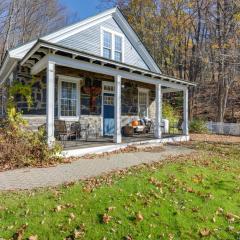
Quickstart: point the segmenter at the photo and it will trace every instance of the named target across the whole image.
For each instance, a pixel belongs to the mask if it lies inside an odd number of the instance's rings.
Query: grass
[[[37,235],[39,239],[92,239],[96,240],[111,239],[132,239],[136,240],[157,239],[240,239],[240,154],[240,145],[231,145],[199,143],[193,146],[196,150],[195,154],[171,160],[163,164],[154,164],[150,166],[142,166],[104,176],[100,178],[63,186],[55,189],[44,189],[26,192],[12,192],[0,194],[0,238],[7,239],[15,238],[24,239]]]

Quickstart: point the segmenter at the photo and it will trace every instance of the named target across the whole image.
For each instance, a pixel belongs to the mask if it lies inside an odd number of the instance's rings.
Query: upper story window
[[[113,30],[102,29],[102,56],[105,58],[111,59],[116,61],[123,62],[123,56],[124,58],[123,51],[123,35],[119,33],[115,32],[111,31]]]
[[[103,57],[111,59],[112,57],[112,34],[108,32],[104,31],[103,34],[104,32],[103,43]]]
[[[115,51],[114,56],[116,61],[122,62],[122,37],[116,35],[115,38]]]

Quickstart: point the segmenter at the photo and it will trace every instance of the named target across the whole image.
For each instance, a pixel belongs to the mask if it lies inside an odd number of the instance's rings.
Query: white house
[[[4,114],[6,101],[4,97],[13,80],[17,80],[29,84],[34,76],[36,80],[32,87],[34,104],[29,110],[22,98],[18,98],[18,107],[34,124],[41,124],[46,122],[48,143],[51,144],[55,139],[54,121],[58,119],[71,122],[84,120],[100,129],[100,135],[112,135],[115,143],[122,143],[122,127],[139,117],[146,117],[154,121],[154,139],[161,139],[162,97],[164,93],[179,91],[183,92],[183,134],[188,140],[188,88],[194,84],[163,74],[145,47],[118,8],[113,8],[97,15],[20,46],[8,51],[0,69],[1,106],[0,114]]]

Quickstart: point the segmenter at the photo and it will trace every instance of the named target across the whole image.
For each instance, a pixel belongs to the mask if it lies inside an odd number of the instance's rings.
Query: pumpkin
[[[135,120],[133,121],[132,122],[132,126],[138,126],[139,124],[140,123],[136,120]]]

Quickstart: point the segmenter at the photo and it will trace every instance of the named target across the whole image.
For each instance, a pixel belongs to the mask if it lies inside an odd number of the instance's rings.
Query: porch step
[[[189,136],[176,136],[174,137],[169,137],[161,139],[156,139],[144,141],[135,142],[131,143],[115,144],[102,146],[85,148],[80,149],[68,150],[64,150],[61,154],[62,157],[81,157],[85,155],[94,154],[100,154],[109,152],[113,152],[119,150],[132,146],[141,148],[152,147],[161,146],[165,143],[181,142],[188,141],[189,141]]]

